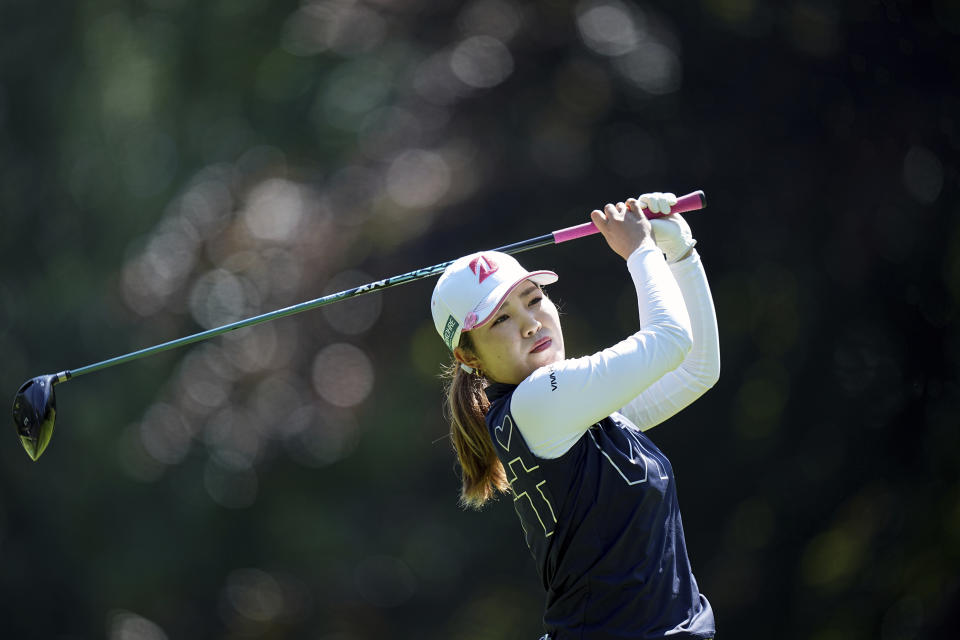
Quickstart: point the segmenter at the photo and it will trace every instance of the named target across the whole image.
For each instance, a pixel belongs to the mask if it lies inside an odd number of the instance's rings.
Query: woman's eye
[[[505,314],[503,314],[495,319],[492,324],[492,326],[498,325],[499,324],[507,319],[509,317]]]
[[[538,297],[536,297],[531,300],[529,304],[529,306],[534,306],[538,304],[543,300],[542,296]]]

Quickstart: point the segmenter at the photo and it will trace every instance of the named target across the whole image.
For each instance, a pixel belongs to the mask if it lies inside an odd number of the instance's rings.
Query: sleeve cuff
[[[654,255],[659,256],[662,260],[663,254],[656,245],[652,238],[647,237],[627,259],[627,267],[632,274],[646,258],[650,255]]]

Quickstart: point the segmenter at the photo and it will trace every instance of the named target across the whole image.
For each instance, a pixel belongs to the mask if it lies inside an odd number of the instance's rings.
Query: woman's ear
[[[454,358],[459,362],[475,369],[481,369],[480,360],[471,352],[458,346],[454,349],[453,354]]]

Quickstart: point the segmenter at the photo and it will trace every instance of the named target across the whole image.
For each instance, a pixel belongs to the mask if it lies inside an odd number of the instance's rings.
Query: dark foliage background
[[[948,637],[956,633],[960,564],[960,508],[956,315],[960,284],[960,91],[960,11],[951,0],[826,2],[814,0],[544,1],[290,0],[90,0],[46,3],[0,2],[0,342],[2,387],[11,396],[25,378],[82,365],[263,311],[582,222],[591,208],[650,190],[707,191],[711,208],[689,216],[713,285],[722,334],[723,378],[703,399],[651,434],[675,463],[695,572],[716,609],[722,638],[903,639]],[[38,464],[24,456],[12,430],[0,453],[0,630],[9,638],[400,638],[527,639],[538,637],[542,594],[508,500],[477,514],[456,507],[457,479],[440,409],[443,348],[428,319],[431,282],[421,282],[98,373],[59,387],[57,435]],[[593,351],[634,329],[632,293],[621,263],[596,237],[525,255],[526,265],[555,268],[570,353]]]

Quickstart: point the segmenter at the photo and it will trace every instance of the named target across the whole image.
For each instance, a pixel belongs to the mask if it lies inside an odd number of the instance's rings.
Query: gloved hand
[[[665,255],[668,263],[674,263],[687,256],[696,243],[689,226],[679,214],[672,214],[651,221],[654,239],[658,247]],[[638,199],[645,204],[651,213],[669,213],[670,208],[677,202],[674,194],[656,192],[642,195]]]
[[[643,207],[654,213],[669,214],[670,208],[676,204],[677,200],[676,196],[672,193],[653,192],[641,195],[637,198],[641,203]]]

